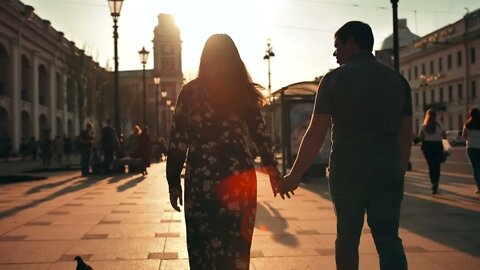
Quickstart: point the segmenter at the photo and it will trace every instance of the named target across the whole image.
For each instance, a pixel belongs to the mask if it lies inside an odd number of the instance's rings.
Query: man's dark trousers
[[[380,259],[380,266],[382,270],[407,270],[407,262],[401,240],[398,236],[400,209],[401,202],[403,198],[403,188],[392,189],[385,191],[361,191],[352,188],[345,192],[332,192],[332,198],[337,218],[337,238],[335,243],[336,251],[336,258],[337,270],[357,270],[359,266],[359,257],[358,250],[364,219],[365,213],[367,213],[367,221],[371,231]]]

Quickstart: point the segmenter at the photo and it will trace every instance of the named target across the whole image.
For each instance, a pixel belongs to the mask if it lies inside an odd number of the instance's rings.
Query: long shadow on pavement
[[[125,183],[117,187],[117,191],[120,192],[122,192],[126,190],[134,187],[145,179],[145,177],[143,176],[137,176],[137,177],[132,179]]]
[[[451,191],[446,190],[446,186],[473,185],[470,179],[455,177],[450,177],[442,182],[440,186],[440,195],[431,195],[428,173],[421,177],[415,176],[411,177],[407,175],[405,183],[405,193],[402,208],[400,227],[417,235],[431,240],[435,242],[474,256],[480,256],[480,206],[480,198],[477,196],[461,194]],[[322,178],[312,178],[307,180],[308,182],[301,185],[302,188],[316,193],[323,198],[331,201],[328,189],[328,185],[326,179]]]
[[[288,224],[287,220],[281,216],[280,212],[269,204],[267,203],[257,203],[256,226],[260,231],[269,231],[273,233],[272,237],[275,241],[285,245],[292,246],[298,246],[299,241],[294,235],[287,232]]]
[[[17,213],[26,209],[34,207],[40,204],[54,199],[61,196],[87,188],[93,185],[106,178],[106,176],[90,176],[77,181],[73,182],[68,186],[61,189],[43,198],[34,200],[27,203],[23,205],[18,206],[8,210],[0,211],[0,218],[3,218],[11,216]],[[122,176],[115,176],[121,179],[123,178],[130,177],[127,175]]]

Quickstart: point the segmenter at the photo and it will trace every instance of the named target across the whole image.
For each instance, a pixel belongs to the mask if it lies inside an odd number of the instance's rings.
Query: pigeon
[[[76,270],[93,270],[93,269],[90,265],[86,264],[80,256],[76,256],[75,259],[77,262]]]

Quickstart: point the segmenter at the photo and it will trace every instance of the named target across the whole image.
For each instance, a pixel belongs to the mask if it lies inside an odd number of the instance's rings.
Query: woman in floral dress
[[[276,183],[280,176],[272,150],[270,138],[259,109],[263,103],[263,97],[260,92],[261,87],[253,83],[232,39],[227,34],[215,34],[208,39],[203,50],[200,62],[198,77],[183,87],[177,101],[173,122],[167,159],[167,176],[172,207],[179,212],[178,202],[182,206],[182,190],[180,176],[185,160],[186,166],[184,189],[186,229],[190,269],[248,269],[251,244],[256,212],[256,197],[257,185],[253,159],[249,149],[248,138],[252,139],[256,146],[264,167],[269,174],[272,183]],[[278,191],[275,185],[271,185],[275,196]]]

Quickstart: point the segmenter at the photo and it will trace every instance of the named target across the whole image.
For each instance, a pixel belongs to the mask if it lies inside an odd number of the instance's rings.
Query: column
[[[32,109],[33,131],[33,135],[37,141],[40,139],[39,116],[39,84],[38,63],[38,53],[34,53],[33,58],[32,70],[33,76],[33,82],[32,103]]]
[[[21,141],[21,110],[20,106],[21,84],[21,52],[19,48],[20,44],[19,42],[12,47],[12,62],[11,60],[12,74],[11,78],[12,86],[12,102],[11,111],[12,135],[13,151],[16,152],[19,150],[19,146]]]
[[[63,95],[63,104],[62,102],[63,107],[58,109],[60,109],[63,111],[62,116],[63,114],[63,119],[64,133],[67,134],[69,133],[67,132],[73,132],[68,130],[68,121],[67,104],[67,76],[64,74],[62,74],[61,77],[63,82],[61,91],[62,91]],[[77,134],[72,134],[75,135]]]
[[[50,62],[50,76],[49,81],[50,79],[49,87],[50,85],[49,94],[49,98],[50,98],[49,102],[50,106],[49,109],[50,119],[51,135],[53,139],[56,136],[58,132],[57,128],[57,120],[56,122],[57,114],[56,103],[57,95],[56,91],[57,85],[56,80],[56,76],[55,61]]]

